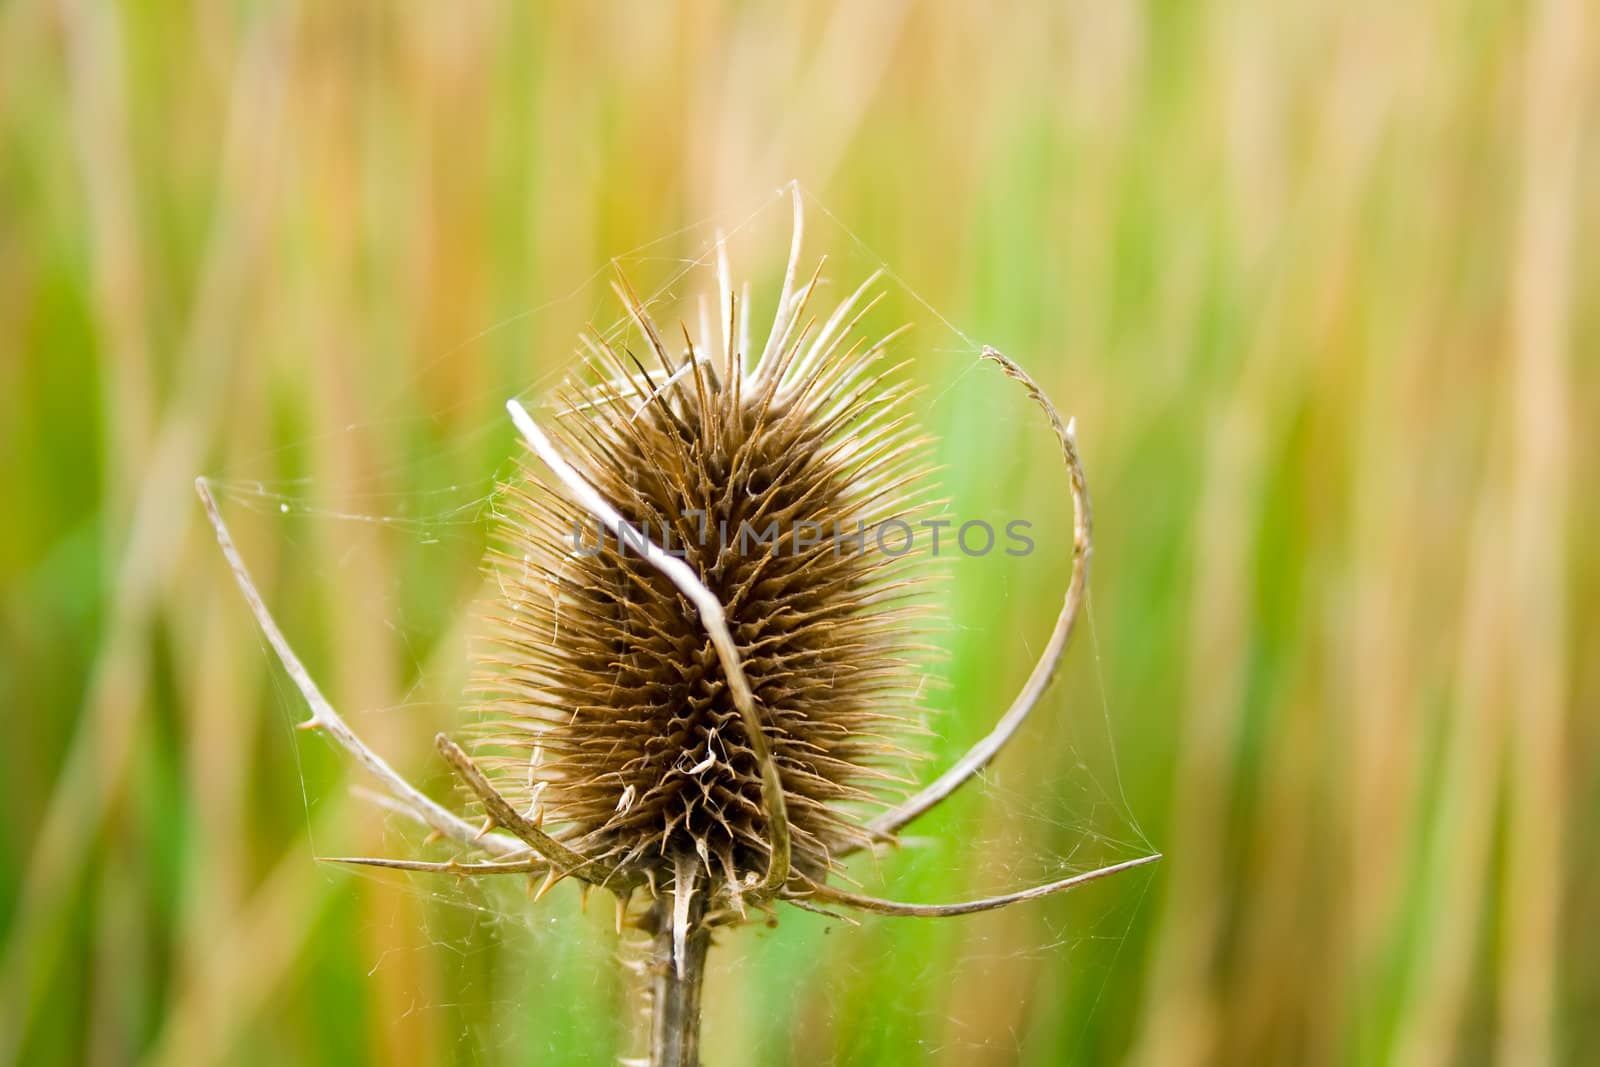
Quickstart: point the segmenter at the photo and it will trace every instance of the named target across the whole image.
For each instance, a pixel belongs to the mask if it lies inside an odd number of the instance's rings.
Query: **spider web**
[[[773,316],[791,240],[792,196],[805,208],[804,242],[796,289],[826,256],[810,311],[819,320],[866,278],[884,295],[859,332],[873,338],[910,323],[893,348],[920,387],[916,414],[935,435],[949,517],[987,522],[1001,539],[1010,521],[1026,521],[1031,554],[943,552],[946,654],[926,667],[927,757],[913,772],[926,783],[987,731],[1026,679],[1059,609],[1070,560],[1072,510],[1054,436],[1025,393],[979,357],[983,346],[937,310],[806,189],[781,189],[727,218],[700,222],[618,255],[568,292],[499,321],[399,374],[352,372],[363,385],[383,381],[375,395],[342,386],[340,355],[284,407],[321,412],[319,427],[280,435],[288,443],[227,459],[208,479],[291,642],[358,734],[432,795],[459,809],[461,798],[432,754],[431,736],[467,724],[463,697],[476,604],[492,593],[479,567],[496,510],[496,488],[521,452],[502,405],[511,392],[547,421],[553,387],[579,372],[577,336],[584,329],[643,354],[649,346],[610,288],[619,269],[665,328],[682,323],[697,344],[720,337],[718,259],[725,250],[735,287],[748,280],[752,346],[758,351]],[[719,935],[706,991],[705,1045],[708,1063],[821,1057],[815,1025],[827,1028],[833,1055],[848,1063],[898,1052],[1017,1054],[1030,1043],[1069,1048],[1125,943],[1150,877],[1135,871],[1059,897],[964,919],[859,918],[861,925],[782,907],[775,928],[755,924]],[[409,903],[362,937],[369,976],[390,968],[417,985],[412,1010],[432,1013],[466,1060],[580,1062],[639,1053],[634,984],[616,965],[631,950],[614,932],[611,900],[598,892],[585,910],[570,884],[531,904],[519,878],[474,881],[312,864],[342,854],[445,860],[461,850],[435,842],[328,743],[284,731],[287,766],[265,763],[262,788],[288,797],[284,779],[298,779],[310,867],[336,897],[356,878],[373,880]],[[1056,683],[1004,754],[948,801],[910,826],[902,850],[852,860],[847,873],[863,893],[936,903],[1006,892],[1155,852],[1125,796],[1114,740],[1114,699],[1101,682],[1091,603]],[[286,726],[305,718],[299,692],[274,668],[276,699]],[[458,366],[517,368],[503,378],[455,374]],[[1093,425],[1082,444],[1093,488]],[[379,355],[348,356],[370,368]]]

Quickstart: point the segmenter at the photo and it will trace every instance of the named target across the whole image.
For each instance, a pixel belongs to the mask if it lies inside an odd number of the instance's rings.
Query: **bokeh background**
[[[428,740],[450,717],[453,663],[484,513],[431,504],[430,492],[490,481],[511,450],[495,406],[567,367],[596,269],[630,250],[699,254],[709,220],[738,221],[792,177],[917,293],[969,336],[1010,350],[1077,416],[1099,512],[1092,619],[1038,720],[983,784],[922,825],[931,842],[857,874],[900,898],[946,900],[1051,873],[1050,856],[1128,858],[1148,839],[1166,860],[1055,901],[943,924],[873,919],[859,929],[801,914],[722,939],[707,995],[710,1063],[1600,1063],[1600,337],[1600,16],[1584,0],[1142,4],[132,4],[14,0],[0,5],[0,796],[0,1060],[21,1063],[600,1063],[630,1051],[631,1011],[605,926],[562,888],[535,907],[513,891],[353,874],[318,861],[332,846],[428,855],[411,831],[344,788],[356,778],[324,743],[288,729],[297,712],[205,530],[190,481],[211,474],[270,599],[335,702],[355,710],[377,746],[444,795]],[[958,574],[935,754],[959,752],[1011,695],[1057,607],[1067,560],[1047,551],[1005,581]],[[969,504],[1066,515],[1056,455],[1025,403],[981,400],[970,349],[939,343],[927,355],[950,478]],[[372,523],[421,511],[450,522]]]

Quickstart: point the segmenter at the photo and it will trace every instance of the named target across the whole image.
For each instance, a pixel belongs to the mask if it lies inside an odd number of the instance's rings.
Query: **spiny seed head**
[[[781,320],[765,360],[749,360],[730,343],[713,355],[684,340],[670,349],[642,306],[624,296],[649,342],[651,368],[624,347],[592,338],[581,383],[560,390],[551,438],[579,472],[640,532],[687,563],[722,604],[782,780],[796,871],[825,878],[838,851],[869,844],[862,813],[901,785],[925,670],[927,556],[902,549],[919,510],[930,505],[929,440],[916,425],[886,347],[837,331]],[[634,545],[620,543],[532,463],[501,489],[490,568],[498,590],[478,652],[481,715],[473,750],[495,786],[517,807],[585,857],[601,857],[651,885],[670,883],[685,862],[698,866],[697,883],[736,899],[757,884],[769,864],[770,844],[759,763],[712,643],[691,602]]]

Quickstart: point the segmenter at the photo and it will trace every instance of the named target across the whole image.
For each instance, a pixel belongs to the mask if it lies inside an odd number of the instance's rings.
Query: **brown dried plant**
[[[982,354],[1023,387],[1049,420],[1064,457],[1075,512],[1071,575],[1051,637],[1021,691],[987,736],[932,783],[895,803],[889,794],[906,759],[921,675],[924,570],[910,554],[889,554],[871,536],[843,545],[840,534],[903,519],[929,500],[929,443],[905,408],[910,391],[887,358],[888,342],[853,339],[873,303],[870,278],[821,323],[807,315],[821,269],[796,290],[803,218],[796,190],[794,237],[776,316],[761,352],[740,339],[750,331],[719,246],[720,337],[669,343],[624,279],[616,292],[650,348],[647,362],[599,337],[588,338],[587,383],[566,389],[551,436],[514,399],[506,405],[518,430],[546,473],[528,468],[502,490],[491,570],[496,591],[478,664],[479,720],[469,731],[470,752],[440,733],[437,748],[470,793],[472,822],[421,793],[359,739],[319,691],[261,600],[203,479],[196,486],[249,607],[313,712],[304,727],[324,730],[377,778],[402,808],[479,855],[442,863],[363,858],[348,862],[461,876],[517,874],[544,879],[540,893],[567,876],[615,895],[618,927],[636,925],[651,934],[651,1063],[698,1063],[699,993],[712,932],[784,901],[807,909],[852,908],[889,915],[949,917],[1052,894],[1160,858],[1154,854],[1004,895],[954,904],[913,904],[877,899],[830,884],[846,856],[895,841],[901,830],[987,766],[1030,713],[1055,676],[1085,596],[1091,512],[1074,434],[1031,377],[992,347]]]

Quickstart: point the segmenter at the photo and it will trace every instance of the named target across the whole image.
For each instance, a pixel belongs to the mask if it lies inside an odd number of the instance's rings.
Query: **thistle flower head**
[[[816,280],[779,313],[764,353],[739,352],[732,321],[718,352],[683,337],[671,345],[630,290],[618,290],[649,345],[645,356],[595,337],[580,381],[561,390],[552,436],[561,452],[639,535],[683,559],[721,604],[782,782],[795,871],[825,879],[836,855],[871,842],[859,814],[900,781],[921,684],[926,565],[899,534],[878,535],[929,502],[929,443],[908,412],[909,389],[883,343],[853,336],[862,315],[844,323],[855,297],[822,327],[801,318]],[[541,468],[530,464],[502,490],[491,568],[497,591],[479,653],[480,721],[472,748],[497,791],[573,849],[652,885],[678,879],[687,864],[698,883],[736,900],[759,884],[772,850],[759,758],[717,653],[692,603],[629,539],[607,532]]]

